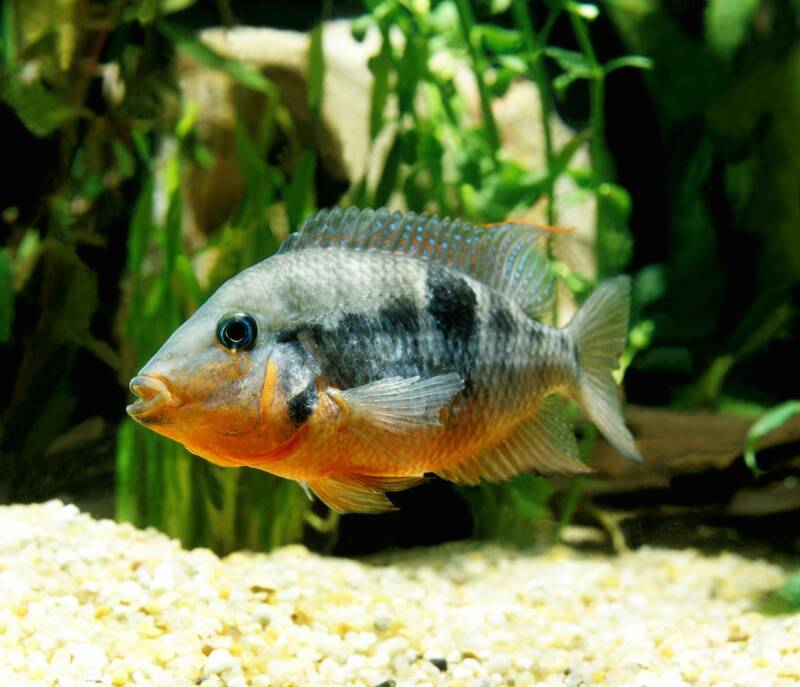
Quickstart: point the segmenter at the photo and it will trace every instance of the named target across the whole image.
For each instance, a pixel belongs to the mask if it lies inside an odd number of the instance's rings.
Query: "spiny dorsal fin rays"
[[[508,295],[532,316],[540,316],[551,308],[553,294],[553,279],[544,247],[544,238],[551,232],[540,227],[516,223],[478,227],[448,218],[442,219],[426,214],[391,212],[384,207],[378,210],[350,208],[346,210],[335,208],[331,210],[322,210],[307,220],[299,231],[289,236],[280,247],[279,254],[310,249],[347,249],[356,251],[392,253],[437,262],[461,271]]]

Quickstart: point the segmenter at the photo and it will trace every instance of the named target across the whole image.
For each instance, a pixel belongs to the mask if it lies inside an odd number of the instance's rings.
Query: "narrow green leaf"
[[[137,430],[135,423],[130,420],[122,422],[117,432],[116,460],[115,519],[121,522],[132,522],[138,525],[141,511],[138,501],[139,490],[139,464],[136,457],[137,444],[135,434]]]
[[[373,75],[373,80],[370,105],[370,138],[374,140],[383,127],[385,110],[390,90],[390,72],[393,63],[392,56],[392,49],[388,34],[383,34],[379,53],[369,60],[369,68]]]
[[[196,0],[159,0],[159,8],[162,14],[167,14],[179,12],[190,7],[195,4]]]
[[[544,49],[545,54],[556,62],[562,70],[568,73],[577,72],[591,74],[591,69],[590,64],[585,55],[579,52],[551,46],[549,46]]]
[[[4,343],[10,340],[12,326],[14,313],[14,298],[11,266],[6,249],[0,249],[0,342]]]
[[[550,173],[553,181],[567,169],[576,153],[589,139],[590,133],[587,131],[582,131],[574,135],[554,156],[551,165]]]
[[[787,604],[787,610],[794,612],[800,611],[800,572],[796,572],[787,579],[776,594]]]
[[[653,60],[645,56],[633,55],[612,59],[603,66],[604,73],[607,75],[619,69],[627,67],[648,70],[653,69]]]
[[[313,181],[316,164],[316,156],[313,150],[306,150],[290,181],[285,198],[287,215],[290,227],[294,229],[299,227],[301,221],[307,213],[308,203],[313,185]]]
[[[241,61],[222,56],[205,44],[194,34],[177,27],[162,20],[156,23],[160,32],[176,45],[178,49],[191,58],[208,67],[225,72],[239,83],[253,90],[265,93],[273,97],[277,97],[277,91],[273,83],[254,67]]]
[[[11,2],[3,2],[0,11],[0,59],[3,65],[7,67],[13,65],[16,60],[16,54],[15,3]]]
[[[756,462],[756,450],[758,442],[768,434],[783,425],[793,416],[800,413],[800,400],[790,400],[772,408],[759,418],[749,429],[746,437],[745,462],[752,472],[757,476],[763,473]]]
[[[197,308],[203,302],[204,298],[203,291],[198,281],[191,263],[187,255],[181,254],[176,257],[175,269],[183,287],[186,290],[189,301],[187,310],[191,311]]]
[[[375,194],[373,203],[374,207],[381,207],[386,204],[395,188],[400,166],[402,154],[402,146],[400,136],[396,136],[387,156]]]
[[[325,67],[323,44],[323,24],[317,24],[311,32],[308,56],[308,72],[307,103],[313,120],[317,121],[322,103]]]

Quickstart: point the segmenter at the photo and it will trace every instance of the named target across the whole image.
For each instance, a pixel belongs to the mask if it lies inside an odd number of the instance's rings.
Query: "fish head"
[[[160,349],[130,382],[130,390],[139,398],[126,409],[132,418],[151,429],[182,443],[191,451],[214,462],[229,464],[258,446],[261,451],[270,445],[261,398],[270,354],[276,344],[269,327],[271,316],[268,306],[254,299],[252,290],[246,288],[246,280],[235,278],[223,286],[168,338]]]

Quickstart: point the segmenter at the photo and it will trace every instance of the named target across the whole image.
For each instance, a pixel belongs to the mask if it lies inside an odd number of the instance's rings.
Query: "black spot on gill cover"
[[[287,405],[289,419],[297,429],[306,422],[312,413],[316,405],[316,390],[313,380],[304,389],[289,400]]]
[[[294,329],[283,329],[276,332],[275,336],[276,342],[280,344],[285,343],[289,343],[298,341],[298,332]]]

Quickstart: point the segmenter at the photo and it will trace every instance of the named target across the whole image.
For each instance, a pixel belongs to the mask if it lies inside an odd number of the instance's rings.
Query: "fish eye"
[[[231,350],[249,350],[255,343],[257,335],[257,325],[255,320],[250,314],[238,312],[224,315],[218,322],[216,332],[218,340],[222,345]]]

